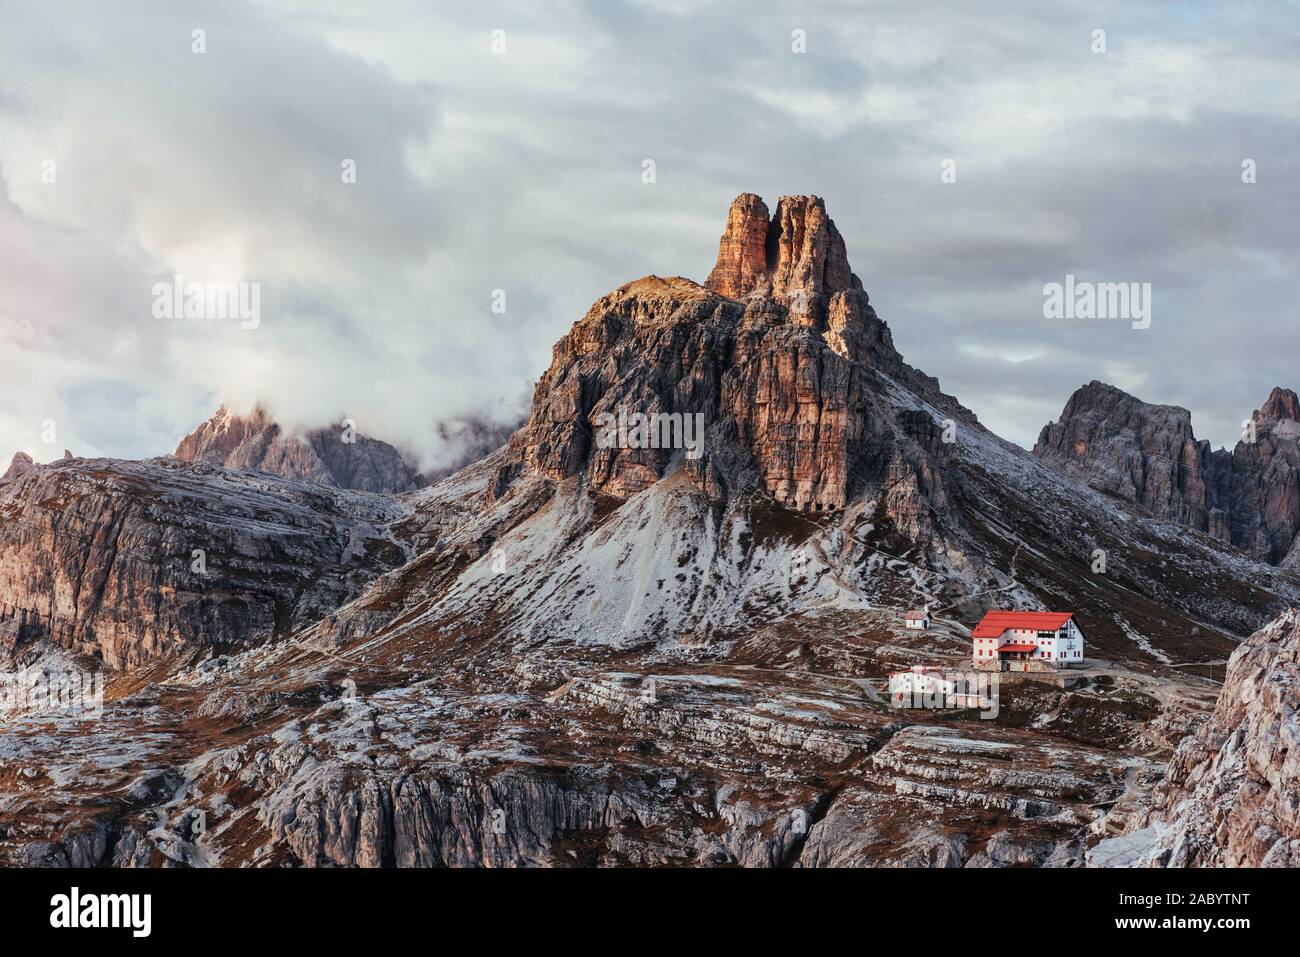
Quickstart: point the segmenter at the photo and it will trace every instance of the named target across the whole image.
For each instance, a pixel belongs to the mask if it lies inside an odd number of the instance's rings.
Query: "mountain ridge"
[[[1073,393],[1058,421],[1045,425],[1033,449],[1034,456],[1068,475],[1143,506],[1155,516],[1185,524],[1270,563],[1290,568],[1300,567],[1300,427],[1293,416],[1300,413],[1300,400],[1293,391],[1277,386],[1246,423],[1243,438],[1232,451],[1211,449],[1209,443],[1194,436],[1190,413],[1181,407],[1149,404],[1117,388],[1095,380]]]

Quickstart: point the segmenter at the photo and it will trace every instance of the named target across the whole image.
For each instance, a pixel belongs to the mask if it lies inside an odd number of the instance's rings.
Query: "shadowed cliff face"
[[[1044,427],[1033,450],[1035,457],[1099,489],[1132,500],[1156,516],[1184,524],[1244,550],[1257,558],[1286,567],[1300,567],[1297,537],[1300,533],[1300,427],[1296,419],[1299,404],[1295,392],[1276,387],[1262,407],[1253,414],[1254,437],[1244,437],[1232,452],[1214,450],[1194,436],[1187,409],[1148,404],[1112,386],[1095,381],[1073,393],[1059,420]]]
[[[1044,427],[1034,448],[1035,456],[1100,489],[1137,502],[1159,517],[1172,519],[1202,530],[1207,529],[1212,505],[1207,473],[1210,454],[1208,443],[1198,442],[1193,433],[1190,413],[1184,408],[1148,404],[1110,385],[1095,380],[1072,394],[1059,420]]]
[[[37,642],[50,642],[121,669],[190,646],[233,647],[287,633],[314,621],[351,597],[373,576],[407,557],[383,527],[402,516],[392,500],[165,459],[137,462],[79,458],[39,467],[0,489],[0,655]]]
[[[424,479],[393,446],[340,426],[309,431],[300,436],[286,434],[260,405],[247,416],[238,416],[224,406],[181,441],[174,455],[185,461],[210,463],[234,469],[254,469],[289,479],[305,481],[320,485],[380,493],[400,493],[424,486]]]
[[[1232,542],[1260,558],[1287,568],[1300,569],[1300,419],[1300,402],[1292,390],[1275,388],[1263,406],[1252,415],[1256,441],[1240,441],[1234,449],[1229,464],[1222,469],[1228,474],[1221,484]]]
[[[912,494],[942,485],[940,443],[920,444],[879,397],[888,375],[956,415],[974,417],[940,392],[935,381],[905,365],[850,267],[842,238],[818,197],[782,197],[772,218],[760,198],[746,193],[733,201],[719,248],[719,257],[704,287],[684,278],[645,277],[601,298],[556,346],[552,364],[537,386],[532,416],[515,445],[523,462],[556,479],[582,475],[596,489],[623,499],[658,481],[674,461],[685,459],[697,486],[717,499],[756,486],[785,506],[808,513],[839,510],[861,493],[899,491],[891,517],[925,534],[929,507]],[[612,446],[599,440],[602,417],[639,414],[701,415],[706,436],[699,456],[683,457],[680,448]]]

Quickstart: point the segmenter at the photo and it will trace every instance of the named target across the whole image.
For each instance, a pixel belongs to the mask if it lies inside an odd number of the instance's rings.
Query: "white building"
[[[1083,633],[1070,612],[1032,612],[995,610],[987,613],[973,631],[972,661],[976,668],[1006,671],[1031,671],[1084,666]]]
[[[906,611],[905,620],[905,627],[910,630],[927,630],[930,624],[930,619],[927,611],[923,609],[910,609]]]
[[[906,671],[892,673],[889,677],[889,699],[892,706],[898,708],[951,708],[988,707],[990,702],[987,681],[964,672],[949,672],[936,668],[918,665]]]

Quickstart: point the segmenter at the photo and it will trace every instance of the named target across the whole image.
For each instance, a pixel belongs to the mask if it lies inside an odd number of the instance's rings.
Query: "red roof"
[[[927,617],[927,613],[923,610],[919,610],[911,609],[906,612],[906,617],[910,619],[915,618],[922,618]]]
[[[1054,631],[1060,628],[1073,617],[1073,613],[1061,612],[1034,612],[993,610],[987,613],[971,634],[975,638],[996,638],[1009,629],[1018,629]]]
[[[1032,652],[1038,649],[1035,644],[1017,644],[1009,643],[998,647],[998,652]]]

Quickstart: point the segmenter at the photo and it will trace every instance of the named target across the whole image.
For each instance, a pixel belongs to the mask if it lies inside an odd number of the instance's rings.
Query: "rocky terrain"
[[[338,470],[309,441],[285,438],[271,422],[218,413],[168,458],[137,463],[79,459],[40,467],[0,487],[0,655],[21,685],[69,668],[98,669],[107,681],[102,712],[12,707],[0,723],[0,863],[138,866],[372,866],[405,865],[1082,866],[1096,847],[1142,826],[1171,755],[1213,708],[1225,663],[1241,641],[1300,602],[1296,570],[1195,525],[1196,489],[1174,476],[1112,487],[1042,451],[1034,456],[990,433],[933,379],[904,362],[849,264],[843,239],[818,197],[782,197],[774,210],[749,193],[733,202],[707,283],[649,275],[601,297],[556,345],[525,422],[506,445],[427,487],[380,494],[341,486],[384,469]],[[1089,663],[1074,686],[1007,682],[995,713],[894,710],[881,694],[889,672],[923,662],[958,669],[969,660],[969,629],[989,607],[1072,608],[1084,626]],[[1141,407],[1088,419],[1081,400],[1064,434],[1039,445],[1068,451],[1079,436],[1102,448],[1190,439],[1173,420],[1146,433]],[[602,441],[601,421],[624,414],[703,417],[702,443]],[[929,607],[932,630],[905,631],[902,609]],[[1283,403],[1261,410],[1261,431],[1281,440]]]
[[[1300,400],[1293,391],[1276,387],[1249,419],[1250,429],[1232,452],[1212,449],[1193,435],[1189,411],[1179,407],[1150,405],[1112,386],[1095,381],[1079,389],[1068,401],[1059,421],[1043,428],[1033,452],[1039,459],[1106,492],[1136,502],[1153,515],[1188,525],[1271,563],[1300,567],[1300,552],[1296,545],[1300,527]]]
[[[1143,814],[1135,818],[1127,833],[1102,842],[1093,852],[1094,863],[1107,865],[1189,867],[1300,867],[1300,614],[1290,612],[1249,637],[1233,654],[1214,714],[1180,743]]]
[[[16,480],[40,467],[36,464],[31,456],[24,452],[20,451],[15,453],[8,468],[0,477],[0,483]],[[70,460],[74,457],[70,451],[65,450],[62,457],[64,461]]]
[[[181,441],[174,456],[188,462],[202,462],[234,469],[249,469],[319,485],[379,493],[398,493],[424,486],[425,480],[397,449],[385,442],[360,434],[350,422],[293,435],[283,431],[263,406],[256,406],[248,416],[239,416],[225,405]]]

